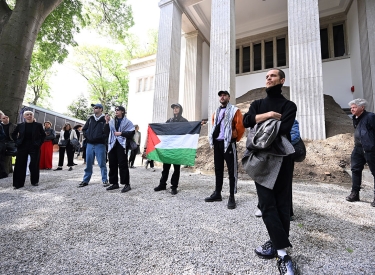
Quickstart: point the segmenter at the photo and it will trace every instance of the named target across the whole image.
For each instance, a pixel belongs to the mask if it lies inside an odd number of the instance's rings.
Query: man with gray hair
[[[348,104],[353,115],[353,125],[355,129],[354,138],[354,143],[355,145],[351,155],[352,186],[351,194],[346,199],[347,201],[351,202],[360,201],[359,194],[362,179],[362,172],[366,163],[367,163],[372,174],[375,178],[375,114],[371,112],[367,112],[365,109],[367,105],[366,100],[358,98],[351,101]],[[371,206],[375,207],[375,192],[374,194],[374,200],[371,204]],[[374,187],[374,193],[375,191],[375,185]]]

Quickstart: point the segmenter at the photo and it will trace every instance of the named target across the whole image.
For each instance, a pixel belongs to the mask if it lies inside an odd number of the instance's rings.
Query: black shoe
[[[176,195],[178,192],[177,188],[175,188],[171,189],[171,192],[169,192],[173,195]]]
[[[119,189],[119,185],[118,184],[114,184],[105,189],[109,191],[110,190]]]
[[[123,189],[122,188],[121,193],[124,193],[130,191],[131,189],[130,185],[128,184],[129,185],[125,185]]]
[[[75,163],[73,163],[73,165],[78,165]]]
[[[155,190],[153,191],[157,191],[166,190],[166,185],[159,185],[153,189]]]
[[[236,204],[234,196],[229,196],[227,207],[229,209],[234,209],[236,208]]]
[[[62,167],[59,167],[55,169],[52,171],[57,171],[62,170]]]
[[[375,198],[374,196],[374,200],[370,205],[373,207],[375,207]]]
[[[360,201],[359,194],[359,192],[355,191],[351,191],[351,194],[347,197],[346,198],[347,201],[351,202]]]
[[[89,184],[86,182],[82,181],[78,186],[78,188],[87,186]]]
[[[277,266],[279,271],[281,275],[292,275],[297,274],[296,271],[297,267],[295,263],[294,263],[289,255],[286,255],[283,257],[278,256],[277,259]]]
[[[32,186],[39,186],[39,184],[37,183],[31,183]]]
[[[216,191],[214,191],[211,195],[210,197],[205,198],[205,202],[211,202],[218,201],[222,201],[222,197],[221,195],[216,193]]]
[[[14,187],[12,188],[16,190],[17,189],[19,189],[25,187],[23,186],[17,186],[19,187]]]
[[[68,171],[72,171],[73,169],[71,166],[68,170]]]
[[[103,187],[107,187],[111,184],[108,182],[108,180],[104,182],[103,183]]]
[[[277,255],[277,251],[273,246],[271,241],[269,240],[264,244],[256,248],[254,251],[260,258],[269,259],[275,258]]]

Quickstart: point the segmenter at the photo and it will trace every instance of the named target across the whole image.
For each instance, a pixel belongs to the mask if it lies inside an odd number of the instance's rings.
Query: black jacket
[[[40,147],[44,140],[46,136],[45,132],[41,123],[33,122],[32,137],[31,143],[35,146]],[[17,147],[21,147],[24,143],[25,127],[25,122],[18,124],[12,134],[12,138],[15,142]]]
[[[100,117],[100,118],[97,122],[94,117],[95,116],[91,116],[87,121],[84,126],[82,130],[83,134],[87,141],[87,143],[94,144],[106,144],[107,138],[107,137],[104,131],[104,126],[106,125],[105,116]]]
[[[365,152],[371,152],[369,151],[375,152],[375,114],[371,112],[364,111],[358,118],[353,117],[353,125],[356,131],[355,135],[357,135],[360,137],[360,141]]]
[[[188,120],[183,117],[182,116],[183,109],[181,105],[179,104],[173,104],[179,106],[180,110],[180,112],[176,115],[175,115],[171,118],[166,121],[166,123],[173,122],[188,122]]]

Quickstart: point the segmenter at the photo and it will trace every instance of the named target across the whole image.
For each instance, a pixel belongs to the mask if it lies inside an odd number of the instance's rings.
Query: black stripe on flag
[[[159,123],[150,123],[149,125],[155,133],[157,135],[178,135],[195,134],[199,134],[201,129],[201,121],[195,121],[191,122],[181,122]]]

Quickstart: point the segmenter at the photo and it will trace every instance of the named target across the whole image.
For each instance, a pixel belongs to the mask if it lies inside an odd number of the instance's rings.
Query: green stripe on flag
[[[154,150],[147,155],[147,158],[153,160],[169,164],[174,164],[183,165],[194,166],[195,163],[196,149],[190,149],[186,148],[178,149],[163,149],[155,148],[155,150]]]

